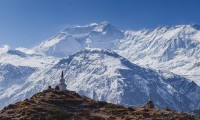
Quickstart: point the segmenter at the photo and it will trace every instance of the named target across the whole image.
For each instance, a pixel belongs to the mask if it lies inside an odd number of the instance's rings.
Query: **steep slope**
[[[34,53],[32,53],[26,49],[23,49],[21,48],[17,50],[9,50],[9,49],[1,53],[0,54],[0,108],[4,107],[4,106],[17,101],[27,98],[28,96],[23,93],[19,93],[22,91],[27,87],[30,82],[27,82],[30,76],[40,69],[47,68],[48,70],[49,66],[52,66],[56,60],[55,58],[42,56]],[[25,51],[30,53],[28,54],[23,52],[23,50],[27,50]],[[18,94],[17,95],[17,96],[14,95]]]
[[[191,82],[187,79],[171,73],[169,73],[142,68],[136,65],[131,63],[126,59],[120,56],[114,52],[108,50],[94,49],[87,49],[77,53],[67,58],[62,59],[56,64],[48,68],[38,70],[32,74],[24,84],[20,87],[21,89],[16,88],[19,92],[10,94],[16,99],[7,101],[11,103],[20,99],[22,94],[26,98],[30,97],[33,94],[42,90],[51,84],[55,87],[59,80],[60,74],[62,70],[64,71],[67,85],[67,89],[75,91],[82,95],[98,100],[125,105],[143,105],[147,100],[151,98],[155,102],[155,106],[160,108],[164,108],[168,107],[172,109],[187,111],[197,108],[200,106],[199,102],[200,98],[198,94],[200,91],[200,87],[193,82]]]
[[[99,24],[92,24],[85,26],[77,26],[69,27],[65,29],[61,32],[59,33],[55,36],[41,43],[40,45],[33,48],[34,51],[43,53],[47,55],[59,57],[65,57],[69,55],[73,54],[85,48],[86,47],[103,48],[114,49],[115,47],[115,41],[118,39],[122,39],[124,34],[113,26],[107,22],[103,22]]]
[[[16,94],[19,90],[16,89],[22,88],[23,83],[26,82],[26,81],[28,78],[36,69],[31,67],[19,66],[14,66],[10,64],[0,64],[0,102],[0,108],[4,107],[6,105],[11,103],[7,101],[12,101],[14,99],[12,95],[12,94]],[[22,98],[25,99],[25,97]],[[17,99],[19,99],[18,97]]]
[[[76,93],[71,91],[67,91],[63,92],[53,89],[49,89],[42,92],[36,94],[29,99],[19,102],[15,104],[12,104],[0,111],[0,120],[16,119],[20,119],[33,120],[39,119],[52,120],[88,120],[88,119],[95,120],[119,120],[117,119],[124,120],[136,120],[141,119],[145,120],[154,119],[166,119],[187,120],[197,120],[194,116],[181,112],[172,111],[168,109],[160,110],[157,109],[152,106],[150,107],[142,107],[138,108],[128,107],[128,108],[121,106],[104,102],[95,101],[86,97],[83,97]]]
[[[199,66],[200,54],[200,34],[199,25],[176,25],[178,26],[166,27],[160,27],[155,29],[149,30],[131,31],[127,31],[125,34],[126,37],[118,43],[118,49],[119,47],[118,53],[125,57],[136,64],[144,66],[167,71],[170,71],[177,74],[182,75],[193,80],[197,83],[200,84],[199,79],[200,81],[200,74],[199,76],[200,70]]]

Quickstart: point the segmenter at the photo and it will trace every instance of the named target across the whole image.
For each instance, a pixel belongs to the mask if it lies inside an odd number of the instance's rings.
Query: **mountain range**
[[[168,27],[161,27],[153,29],[149,29],[133,31],[121,31],[112,25],[106,22],[98,24],[94,23],[86,26],[75,26],[66,28],[53,37],[45,41],[31,49],[21,48],[17,48],[13,50],[7,49],[0,53],[0,104],[1,108],[7,105],[32,96],[35,93],[47,88],[48,84],[55,87],[59,80],[61,71],[65,71],[65,76],[67,89],[75,91],[82,95],[98,100],[121,104],[127,106],[133,105],[138,106],[144,104],[148,99],[152,99],[157,107],[162,108],[168,107],[172,109],[188,111],[198,108],[200,105],[198,102],[200,98],[198,94],[200,92],[199,81],[199,53],[200,29],[199,25],[180,25]]]
[[[172,26],[160,27],[153,29],[146,29],[134,31],[121,31],[112,25],[107,22],[103,22],[99,24],[94,23],[89,25],[83,26],[75,26],[66,28],[55,36],[43,42],[39,45],[34,47],[33,50],[37,52],[41,52],[47,55],[59,57],[65,57],[72,54],[84,49],[86,47],[108,49],[116,51],[120,55],[126,58],[132,62],[141,66],[160,70],[165,71],[169,71],[183,76],[187,78],[191,79],[200,85],[200,74],[199,76],[200,71],[199,67],[200,65],[199,61],[200,57],[200,26],[196,24],[190,25],[180,25]]]

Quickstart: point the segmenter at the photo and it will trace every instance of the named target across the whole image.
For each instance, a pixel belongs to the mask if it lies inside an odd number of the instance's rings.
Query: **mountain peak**
[[[75,26],[65,28],[63,31],[64,32],[66,32],[70,34],[76,34],[85,33],[83,32],[87,33],[92,31],[101,32],[109,30],[117,30],[116,28],[107,21],[102,21],[104,22],[97,23],[93,23],[86,25],[81,25],[83,26],[77,25],[73,25]]]
[[[69,27],[65,28],[62,32],[60,32],[55,36],[43,42],[38,46],[35,46],[34,49],[36,52],[40,52],[45,54],[47,55],[59,57],[65,57],[69,55],[73,54],[79,51],[84,49],[86,47],[97,48],[101,48],[114,49],[117,40],[121,39],[124,37],[124,33],[117,29],[112,25],[107,22],[103,22],[98,24],[94,23],[84,26],[77,26]]]
[[[103,21],[99,24],[103,24],[106,25],[111,24],[107,21]]]
[[[122,32],[108,22],[106,21],[104,21],[100,23],[94,28],[94,31],[99,32],[107,32],[111,31],[116,32]]]

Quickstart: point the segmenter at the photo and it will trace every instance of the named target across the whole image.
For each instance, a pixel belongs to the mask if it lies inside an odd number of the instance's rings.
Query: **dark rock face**
[[[67,120],[71,119],[76,120],[112,120],[119,119],[123,120],[154,119],[165,119],[188,120],[195,120],[196,118],[186,113],[182,113],[173,111],[165,110],[159,110],[155,108],[152,101],[148,101],[145,108],[143,107],[139,108],[129,107],[124,107],[119,105],[103,102],[96,101],[80,95],[75,92],[71,91],[60,91],[52,88],[48,88],[48,90],[38,93],[33,96],[29,99],[19,102],[15,104],[11,104],[0,111],[0,120],[36,120],[40,119],[51,120]]]

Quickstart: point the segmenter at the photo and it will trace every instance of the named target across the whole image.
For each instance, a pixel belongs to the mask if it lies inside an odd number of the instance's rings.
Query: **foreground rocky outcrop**
[[[147,102],[146,107],[125,107],[109,103],[96,101],[86,97],[80,95],[72,91],[67,91],[63,92],[50,88],[41,92],[36,94],[29,99],[19,102],[15,104],[11,104],[0,111],[0,120],[66,120],[70,119],[77,120],[131,120],[146,119],[150,120],[152,119],[161,120],[165,119],[168,120],[172,119],[181,120],[195,120],[196,118],[186,113],[179,112],[173,111],[169,109],[159,110],[153,107],[152,101]]]

